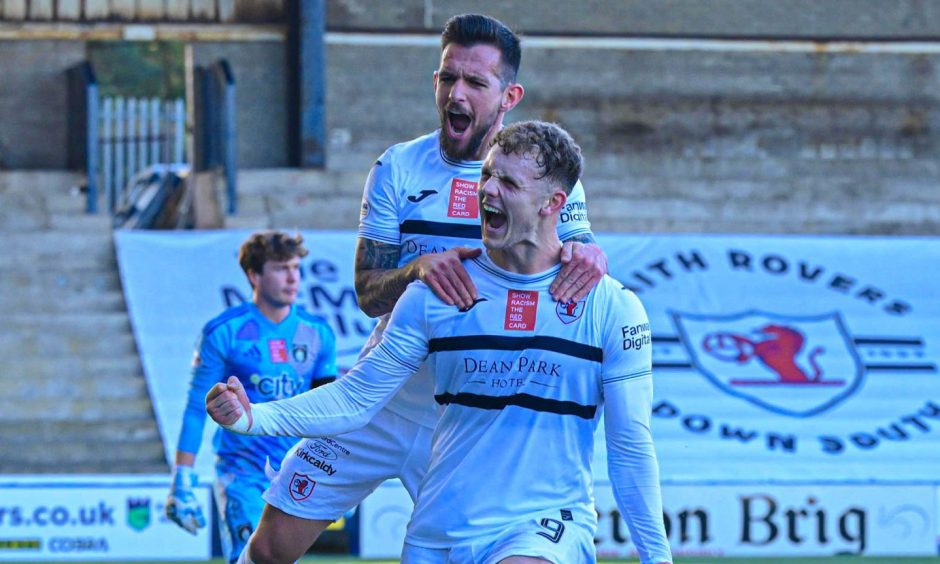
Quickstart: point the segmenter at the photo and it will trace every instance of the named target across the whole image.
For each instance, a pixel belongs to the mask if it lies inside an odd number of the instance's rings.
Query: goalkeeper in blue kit
[[[252,287],[253,301],[229,308],[206,324],[194,354],[191,385],[177,449],[171,489],[166,506],[167,517],[192,534],[207,523],[192,491],[198,480],[192,468],[202,440],[205,419],[204,396],[213,385],[233,375],[243,382],[248,398],[258,403],[292,397],[336,378],[335,336],[325,320],[294,306],[300,282],[300,260],[308,253],[300,236],[291,236],[275,231],[253,233],[239,248],[239,262]],[[234,563],[259,521],[264,504],[261,494],[270,484],[265,471],[268,462],[277,466],[296,440],[280,437],[250,437],[219,429],[214,436],[213,446],[217,456],[215,493],[224,556]]]

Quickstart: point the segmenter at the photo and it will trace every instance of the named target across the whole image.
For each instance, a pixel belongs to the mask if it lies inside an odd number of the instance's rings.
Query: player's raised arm
[[[605,422],[609,475],[617,505],[627,524],[643,564],[656,564],[673,562],[664,527],[658,464],[650,427],[653,390],[651,363],[651,334],[647,316],[640,302],[632,292],[615,289],[611,283],[605,296],[610,298],[609,306],[602,311],[609,312],[603,326],[605,334],[603,387],[605,399]]]

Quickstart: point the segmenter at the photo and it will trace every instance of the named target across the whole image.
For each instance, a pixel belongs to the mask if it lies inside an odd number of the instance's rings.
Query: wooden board
[[[214,21],[216,18],[215,0],[191,0],[191,12],[190,17],[195,21]]]
[[[0,5],[2,5],[2,17],[6,20],[24,20],[27,16],[27,5],[26,0],[0,0]]]
[[[137,0],[137,18],[142,21],[163,20],[165,13],[164,4],[164,0]]]
[[[285,16],[286,4],[285,0],[233,0],[234,6],[234,16],[235,21],[247,23],[254,23],[282,21]]]
[[[136,17],[137,0],[110,0],[110,16],[115,19],[122,20],[134,20]]]
[[[56,0],[56,20],[73,21],[80,20],[82,16],[81,9],[81,0]]]
[[[108,19],[110,12],[108,0],[85,0],[84,13],[84,20],[95,20]]]
[[[165,4],[166,6],[166,16],[169,20],[176,21],[186,21],[189,17],[189,0],[166,0]]]
[[[29,19],[39,21],[47,21],[53,19],[53,0],[31,0],[29,3]]]
[[[231,23],[235,21],[235,0],[218,0],[218,21],[226,23]]]

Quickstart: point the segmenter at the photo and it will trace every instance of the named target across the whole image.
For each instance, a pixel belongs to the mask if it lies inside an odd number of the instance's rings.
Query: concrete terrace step
[[[56,266],[63,269],[76,268],[97,268],[115,271],[116,260],[110,231],[102,233],[69,233],[40,231],[33,233],[14,232],[10,233],[3,233],[4,247],[11,251],[0,254],[0,268],[21,268],[25,265],[35,266]]]
[[[44,315],[84,312],[126,312],[126,303],[122,292],[118,290],[102,292],[75,291],[71,289],[51,290],[43,292],[35,289],[11,291],[0,285],[0,309],[12,312],[27,312]]]
[[[138,354],[126,354],[128,355],[68,356],[62,355],[43,357],[14,357],[6,359],[3,369],[0,373],[0,386],[11,386],[14,381],[22,379],[35,380],[50,378],[62,381],[69,381],[77,376],[99,379],[114,379],[143,378],[143,372]]]
[[[240,196],[278,196],[282,194],[305,193],[312,196],[316,194],[341,194],[350,193],[361,195],[363,185],[370,166],[374,160],[375,156],[370,159],[364,158],[365,166],[358,170],[326,170],[283,168],[269,169],[247,169],[238,172],[238,188]]]
[[[110,214],[102,212],[91,214],[86,213],[87,198],[75,188],[82,179],[78,174],[40,171],[0,171],[0,197],[4,202],[4,206],[0,207],[0,231],[17,232],[28,232],[50,230],[61,232],[108,232],[111,226]]]
[[[33,357],[38,358],[51,356],[70,357],[93,357],[131,355],[137,354],[136,344],[130,331],[114,334],[109,334],[87,327],[81,331],[76,329],[63,334],[62,327],[44,331],[33,327],[25,327],[18,331],[6,329],[0,343],[0,355],[7,357],[13,356],[21,358]]]
[[[96,400],[132,400],[149,399],[147,385],[143,375],[138,371],[124,374],[87,372],[82,375],[76,371],[63,371],[56,374],[48,374],[38,377],[33,373],[25,373],[9,367],[4,371],[22,377],[4,378],[0,379],[4,384],[4,392],[22,402],[29,402],[61,399],[63,394],[68,394],[68,402],[87,401],[92,403]]]
[[[48,228],[57,232],[85,232],[96,233],[101,232],[110,233],[112,226],[112,219],[110,213],[105,213],[89,214],[83,212],[79,213],[53,213],[49,214]]]
[[[165,462],[152,460],[142,461],[138,459],[125,462],[111,463],[99,460],[81,463],[71,463],[63,465],[51,460],[47,452],[45,459],[36,459],[17,464],[0,461],[0,474],[25,474],[36,475],[69,473],[70,474],[113,474],[117,475],[136,474],[160,474],[169,472],[169,468]]]
[[[50,317],[34,315],[30,313],[18,313],[14,312],[4,315],[4,324],[6,329],[23,334],[33,331],[45,334],[44,337],[59,335],[86,335],[93,334],[98,337],[111,333],[130,332],[130,322],[127,312],[101,312],[79,313],[65,313]]]
[[[134,431],[124,441],[99,432],[107,426],[88,426],[80,429],[78,433],[67,432],[61,435],[30,432],[30,436],[41,436],[42,440],[26,440],[10,446],[15,448],[15,455],[0,460],[0,474],[39,473],[127,473],[150,472],[162,473],[169,471],[159,439],[156,435]]]
[[[14,269],[6,273],[3,282],[4,286],[20,294],[34,292],[46,293],[50,292],[79,293],[118,291],[122,289],[120,279],[114,271],[109,268],[62,268],[50,265],[28,268]]]
[[[95,421],[60,421],[43,419],[5,422],[4,427],[5,442],[20,445],[33,441],[39,441],[43,443],[65,442],[106,441],[118,442],[160,440],[159,432],[153,420],[124,421],[117,424]]]
[[[149,397],[129,398],[119,397],[83,398],[73,396],[72,386],[64,380],[61,384],[61,391],[60,397],[27,399],[11,396],[0,399],[0,421],[4,426],[10,422],[34,420],[39,415],[46,421],[64,421],[104,422],[115,424],[153,420],[152,407]]]

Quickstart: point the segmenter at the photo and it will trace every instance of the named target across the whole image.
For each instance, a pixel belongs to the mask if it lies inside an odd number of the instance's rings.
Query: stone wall
[[[391,3],[335,0],[327,1],[326,101],[328,171],[278,175],[266,183],[264,171],[287,163],[286,50],[279,41],[199,43],[194,51],[197,65],[225,56],[232,65],[237,83],[239,161],[248,176],[246,194],[260,194],[266,189],[308,193],[303,201],[330,201],[335,209],[356,210],[367,166],[388,146],[437,128],[431,78],[439,57],[437,33],[448,16],[459,11],[485,10],[525,33],[521,79],[527,94],[509,120],[535,118],[556,121],[570,129],[586,153],[585,186],[597,231],[689,231],[714,232],[940,234],[940,42],[940,4],[916,1],[853,0],[772,2],[759,0],[632,2],[620,0],[546,4],[529,0],[509,4],[442,0],[409,0]],[[80,50],[69,51],[61,42],[0,42],[0,168],[64,167],[64,145],[64,68],[80,59]],[[324,205],[307,210],[300,204],[278,216],[287,226],[352,228],[356,219],[330,215]],[[855,44],[825,41],[863,39]],[[289,177],[295,185],[280,186]]]

